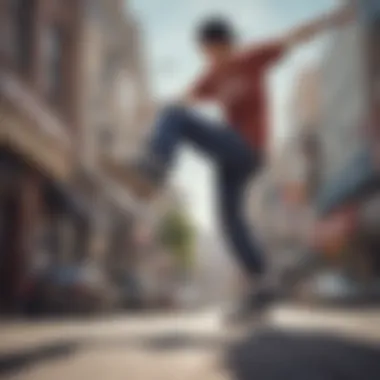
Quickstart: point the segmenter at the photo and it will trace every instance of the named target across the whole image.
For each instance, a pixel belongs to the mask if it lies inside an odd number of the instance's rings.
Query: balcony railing
[[[74,161],[73,159],[71,139],[65,124],[60,121],[44,102],[34,95],[32,91],[15,76],[5,72],[0,72],[0,139],[2,144],[10,147],[16,151],[27,160],[33,162],[39,169],[49,175],[65,180],[70,176],[73,168]]]
[[[53,138],[58,139],[61,144],[70,145],[70,137],[64,124],[35,96],[32,93],[24,84],[13,75],[9,73],[3,72],[0,75],[0,96],[6,101],[17,108],[24,116],[31,120],[33,124],[45,134]]]

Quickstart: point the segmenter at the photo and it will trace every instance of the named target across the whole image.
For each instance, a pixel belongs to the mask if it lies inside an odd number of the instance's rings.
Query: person
[[[129,164],[125,174],[131,188],[138,196],[148,199],[155,194],[165,181],[182,143],[189,143],[198,148],[211,158],[216,163],[220,219],[224,231],[236,254],[238,260],[252,285],[252,290],[238,314],[245,315],[275,299],[273,280],[261,246],[248,226],[243,215],[244,207],[243,203],[244,193],[248,183],[265,164],[269,130],[268,115],[268,98],[265,81],[269,69],[294,48],[322,32],[346,23],[351,18],[351,14],[346,6],[288,32],[276,39],[256,44],[244,49],[238,47],[236,34],[234,28],[227,20],[217,17],[212,17],[201,23],[197,30],[197,39],[201,51],[209,64],[205,72],[176,104],[166,107],[158,117],[143,157]],[[211,121],[194,112],[192,106],[204,101],[214,101],[221,105],[228,121],[224,124]]]

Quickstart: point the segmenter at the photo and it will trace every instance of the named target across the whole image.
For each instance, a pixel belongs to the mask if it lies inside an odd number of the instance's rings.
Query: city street
[[[280,1],[214,0],[94,0],[58,1],[45,0],[0,1],[0,240],[0,380],[380,380],[380,155],[380,0],[307,2],[299,0]],[[266,306],[268,301],[285,301],[243,326],[227,326],[223,308],[213,306],[251,293],[243,306]],[[379,307],[364,308],[371,302]]]
[[[87,378],[94,380],[100,379],[167,380],[205,379],[214,380],[235,378],[246,379],[238,372],[245,365],[241,358],[247,355],[244,338],[252,335],[251,331],[230,333],[223,327],[218,312],[214,310],[190,314],[176,315],[160,315],[141,317],[126,316],[101,318],[91,320],[51,322],[21,322],[3,323],[0,329],[0,378],[5,379],[40,380],[80,379]],[[378,325],[380,311],[357,311],[350,313],[326,311],[320,312],[292,307],[281,307],[270,313],[268,325],[253,333],[253,337],[258,336],[260,347],[266,347],[273,341],[285,342],[280,351],[275,347],[259,352],[262,361],[262,354],[267,358],[294,350],[295,343],[288,343],[289,338],[293,342],[299,330],[316,333],[320,342],[322,336],[329,336],[328,344],[322,340],[318,346],[329,347],[343,344],[332,340],[332,336],[340,336],[366,342],[380,342],[380,329]],[[235,339],[242,347],[231,351]],[[236,354],[240,364],[236,367]],[[256,351],[253,344],[252,354]],[[309,348],[313,346],[306,342]]]
[[[141,317],[116,317],[87,321],[40,323],[13,323],[1,329],[1,377],[6,378],[46,380],[55,379],[135,379],[192,379],[196,376],[200,378],[217,379],[225,379],[218,363],[218,358],[226,338],[220,329],[215,313],[204,312],[195,315],[179,316],[172,315]]]

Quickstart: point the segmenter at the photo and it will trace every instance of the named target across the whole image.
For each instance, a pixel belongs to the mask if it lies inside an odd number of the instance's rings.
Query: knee
[[[162,112],[162,116],[166,118],[178,120],[182,120],[187,118],[188,117],[188,113],[189,111],[187,107],[182,105],[172,104],[174,105],[169,105],[163,108]]]

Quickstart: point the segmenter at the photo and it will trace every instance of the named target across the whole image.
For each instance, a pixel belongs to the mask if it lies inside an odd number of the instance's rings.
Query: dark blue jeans
[[[237,256],[238,260],[249,275],[258,275],[265,271],[264,257],[258,243],[244,218],[244,210],[243,199],[249,180],[259,169],[261,162],[261,157],[233,130],[224,126],[219,126],[197,115],[190,110],[178,106],[174,106],[165,109],[158,119],[150,145],[151,154],[161,161],[166,168],[170,167],[181,144],[188,143],[201,150],[216,163],[218,170],[219,210],[222,227]]]

